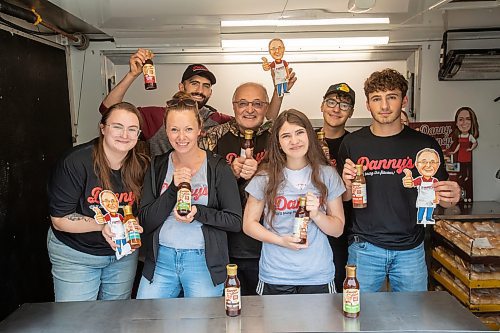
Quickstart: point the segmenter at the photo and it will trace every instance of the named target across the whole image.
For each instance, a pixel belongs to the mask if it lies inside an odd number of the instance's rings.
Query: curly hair
[[[367,98],[369,97],[369,94],[377,91],[398,90],[402,91],[402,97],[406,96],[408,88],[408,83],[402,74],[393,69],[387,68],[385,70],[373,72],[368,79],[364,82],[364,91]]]

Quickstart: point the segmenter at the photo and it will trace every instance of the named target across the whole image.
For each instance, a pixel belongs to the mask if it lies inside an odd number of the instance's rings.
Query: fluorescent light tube
[[[326,19],[304,20],[288,20],[284,19],[278,20],[243,20],[225,21],[221,21],[221,27],[246,27],[269,26],[308,26],[331,25],[340,25],[363,24],[389,24],[390,22],[389,17],[375,18],[363,18],[344,18]]]
[[[290,51],[297,50],[329,50],[341,47],[383,45],[388,44],[389,40],[389,36],[381,36],[377,37],[352,37],[330,38],[309,38],[283,39],[286,49]],[[228,39],[222,39],[221,44],[222,48],[227,49],[256,50],[260,50],[264,51],[268,49],[268,44],[271,39],[236,39],[232,40]]]

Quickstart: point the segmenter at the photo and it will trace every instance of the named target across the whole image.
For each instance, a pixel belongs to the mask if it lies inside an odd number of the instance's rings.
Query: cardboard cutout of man
[[[417,212],[417,224],[422,224],[426,227],[426,224],[433,224],[436,222],[432,217],[434,209],[439,202],[438,197],[434,189],[433,184],[439,181],[437,178],[433,177],[437,172],[440,165],[440,158],[438,152],[430,148],[426,148],[419,151],[416,156],[416,168],[420,175],[419,177],[415,178],[412,177],[412,172],[408,169],[404,169],[405,177],[403,177],[403,187],[410,188],[416,187],[418,191],[418,194],[416,202]]]
[[[288,63],[282,59],[285,51],[285,47],[283,41],[277,38],[275,38],[270,41],[268,46],[270,55],[273,57],[274,61],[271,63],[269,63],[266,57],[262,57],[262,66],[265,71],[271,70],[271,72],[277,91],[278,96],[281,97],[286,93],[288,93],[288,81],[290,77],[290,72],[288,67]]]

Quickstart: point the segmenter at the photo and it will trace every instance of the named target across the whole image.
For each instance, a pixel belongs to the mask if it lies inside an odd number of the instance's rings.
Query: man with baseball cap
[[[212,94],[212,87],[216,82],[216,77],[207,67],[201,64],[190,64],[183,73],[182,80],[178,86],[178,90],[187,92],[192,96],[193,100],[197,101],[200,114],[203,120],[203,132],[214,126],[229,121],[232,117],[218,112],[215,108],[206,104]],[[143,116],[142,134],[142,138],[148,142],[150,154],[153,156],[162,154],[169,150],[171,146],[166,135],[163,124],[165,107],[151,106],[146,107],[137,107]],[[105,112],[107,108],[114,104],[122,101],[127,91],[136,78],[142,74],[143,65],[150,53],[147,49],[138,49],[138,51],[130,57],[129,64],[130,70],[125,76],[109,93],[103,101],[99,109],[101,113]],[[266,116],[274,119],[277,115],[281,106],[282,98],[275,97],[276,92],[269,106],[269,111]],[[292,87],[296,79],[293,77]]]
[[[322,130],[325,134],[325,139],[329,148],[331,164],[337,168],[337,160],[340,145],[343,139],[349,132],[345,130],[345,125],[347,121],[352,115],[354,110],[355,96],[354,90],[346,83],[338,83],[330,86],[325,93],[321,106],[324,122]],[[350,202],[344,202],[344,210],[346,224],[344,227],[344,233],[338,238],[332,237],[328,237],[334,255],[335,273],[335,285],[337,292],[341,292],[344,279],[345,279],[345,267],[348,257],[348,243],[347,234],[350,212],[352,205]],[[343,170],[338,170],[340,175]]]

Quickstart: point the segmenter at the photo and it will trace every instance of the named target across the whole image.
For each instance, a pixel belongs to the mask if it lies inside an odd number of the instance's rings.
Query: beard
[[[197,101],[198,108],[200,109],[205,106],[209,99],[209,97],[205,96],[206,95],[199,93],[195,92],[190,94],[192,95],[190,96],[198,96],[204,98],[200,101]]]

